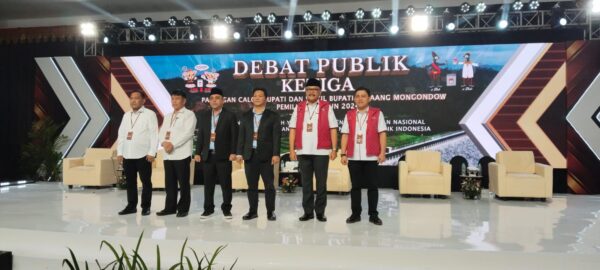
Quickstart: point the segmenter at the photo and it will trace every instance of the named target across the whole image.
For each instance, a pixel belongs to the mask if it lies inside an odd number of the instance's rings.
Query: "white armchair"
[[[451,168],[450,164],[441,162],[441,153],[436,151],[406,151],[406,161],[400,161],[399,170],[399,194],[441,195],[448,196],[451,194]]]
[[[116,160],[114,159],[115,151],[107,148],[88,148],[82,158],[67,158],[63,159],[63,184],[72,188],[73,185],[88,186],[110,186],[117,183],[116,164]]]
[[[551,198],[553,193],[553,172],[552,167],[543,164],[535,163],[533,152],[529,151],[501,151],[496,154],[496,162],[489,163],[490,191],[494,193],[499,197],[514,197],[537,198]]]

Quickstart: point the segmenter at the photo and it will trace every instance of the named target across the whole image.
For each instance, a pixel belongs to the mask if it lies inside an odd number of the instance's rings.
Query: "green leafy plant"
[[[130,270],[136,270],[134,269],[145,270],[150,269],[143,258],[139,253],[139,249],[143,235],[143,231],[139,237],[135,248],[129,255],[121,244],[118,249],[113,245],[106,241],[102,241],[100,245],[100,251],[103,247],[107,247],[111,252],[115,259],[102,267],[97,258],[95,262],[97,268],[103,270],[107,269]],[[189,247],[187,248],[192,252],[193,257],[187,256],[185,253],[188,239],[186,238],[180,252],[179,262],[165,269],[172,270],[191,270],[195,269],[202,270],[208,270],[215,269],[215,261],[217,257],[227,246],[220,246],[215,250],[210,258],[205,252],[201,258],[195,250]],[[82,269],[89,270],[89,264],[86,260],[81,265],[72,249],[69,248],[70,258],[63,259],[62,266],[72,270],[78,270]],[[156,246],[156,259],[157,263],[155,269],[161,270],[161,258],[159,245]],[[236,259],[229,269],[233,269],[238,260]]]
[[[292,193],[294,192],[296,187],[298,184],[298,179],[296,179],[293,175],[289,175],[289,176],[282,179],[281,191],[284,193]]]
[[[481,197],[481,180],[473,177],[467,177],[462,181],[461,185],[461,189],[463,193],[463,197],[467,199],[480,199]]]
[[[55,181],[59,179],[62,172],[62,153],[57,150],[67,143],[67,137],[59,134],[63,125],[56,124],[50,117],[38,121],[32,125],[32,129],[28,132],[28,142],[23,146],[20,159],[21,169],[21,175],[30,179],[34,180],[51,181]]]

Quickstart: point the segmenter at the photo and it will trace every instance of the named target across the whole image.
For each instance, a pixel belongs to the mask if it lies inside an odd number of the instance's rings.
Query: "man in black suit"
[[[274,213],[275,207],[274,166],[277,166],[280,160],[280,148],[281,126],[279,114],[266,108],[267,91],[263,88],[255,88],[253,91],[252,102],[255,108],[241,115],[237,151],[237,160],[241,163],[243,158],[245,162],[245,171],[248,187],[249,212],[243,216],[243,220],[250,220],[258,217],[257,213],[258,203],[258,189],[259,177],[262,176],[263,181],[265,188],[265,197],[268,220],[273,221],[277,219]]]
[[[198,113],[198,117],[196,153],[194,157],[196,162],[204,161],[204,168],[203,166],[205,184],[204,195],[204,211],[200,218],[207,219],[214,213],[214,190],[217,179],[221,187],[223,198],[223,202],[221,206],[225,220],[233,218],[231,212],[232,190],[232,178],[231,180],[232,166],[231,161],[234,161],[236,157],[236,151],[238,130],[238,124],[235,114],[223,108],[224,100],[223,91],[218,88],[212,88],[209,98],[210,109]]]

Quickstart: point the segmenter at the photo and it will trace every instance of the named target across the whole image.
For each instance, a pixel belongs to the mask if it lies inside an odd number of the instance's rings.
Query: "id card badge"
[[[127,140],[131,140],[133,135],[133,132],[131,131],[130,130],[127,134]]]
[[[171,134],[170,130],[169,132],[168,130],[165,135],[165,140],[170,140]]]
[[[253,140],[255,140],[256,141],[258,137],[258,132],[254,132],[253,135]]]
[[[356,143],[358,144],[362,144],[363,142],[363,134],[357,134],[357,136]]]
[[[215,132],[211,132],[210,136],[210,140],[211,142],[215,142],[216,138],[216,134]]]
[[[313,130],[313,124],[309,122],[308,124],[307,122],[307,126],[306,131],[308,132],[312,132]]]

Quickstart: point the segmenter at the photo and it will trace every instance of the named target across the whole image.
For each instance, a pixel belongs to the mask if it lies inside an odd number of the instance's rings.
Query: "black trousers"
[[[190,166],[191,158],[189,157],[182,160],[164,160],[165,178],[165,183],[166,197],[164,210],[171,211],[188,212],[190,207],[191,198],[190,191]],[[179,186],[180,197],[177,203],[178,191],[178,186]]]
[[[223,161],[215,160],[212,152],[210,152],[207,160],[205,160],[203,169],[205,186],[204,191],[204,211],[214,211],[215,206],[214,203],[214,198],[215,186],[217,182],[220,184],[223,197],[223,201],[221,205],[222,212],[230,212],[232,207],[231,203],[232,199],[232,178],[231,180],[232,166],[231,161],[227,160]]]
[[[329,159],[329,155],[298,155],[299,167],[302,183],[303,199],[302,204],[305,214],[312,214],[314,212],[318,215],[324,214],[327,202],[327,192],[326,188]],[[315,198],[313,190],[313,174],[316,179],[316,200]]]
[[[262,175],[263,182],[265,189],[265,198],[267,211],[272,213],[275,209],[275,197],[274,178],[273,165],[271,164],[271,160],[266,161],[262,161],[255,157],[255,152],[253,152],[251,158],[245,161],[245,174],[247,179],[248,187],[247,193],[249,204],[249,213],[257,213],[259,199],[258,190],[259,180]]]
[[[376,179],[378,166],[377,161],[359,161],[349,160],[348,165],[352,186],[351,193],[351,207],[353,215],[360,215],[362,210],[361,201],[362,189],[367,188],[369,216],[378,216],[377,206],[378,200],[378,189],[375,183],[374,179]]]
[[[139,174],[142,185],[142,201],[141,205],[142,209],[148,209],[151,207],[152,187],[151,176],[152,170],[151,163],[146,160],[146,157],[138,159],[123,159],[123,165],[124,173],[127,185],[127,208],[132,209],[136,209],[138,202],[138,190],[137,175]]]

